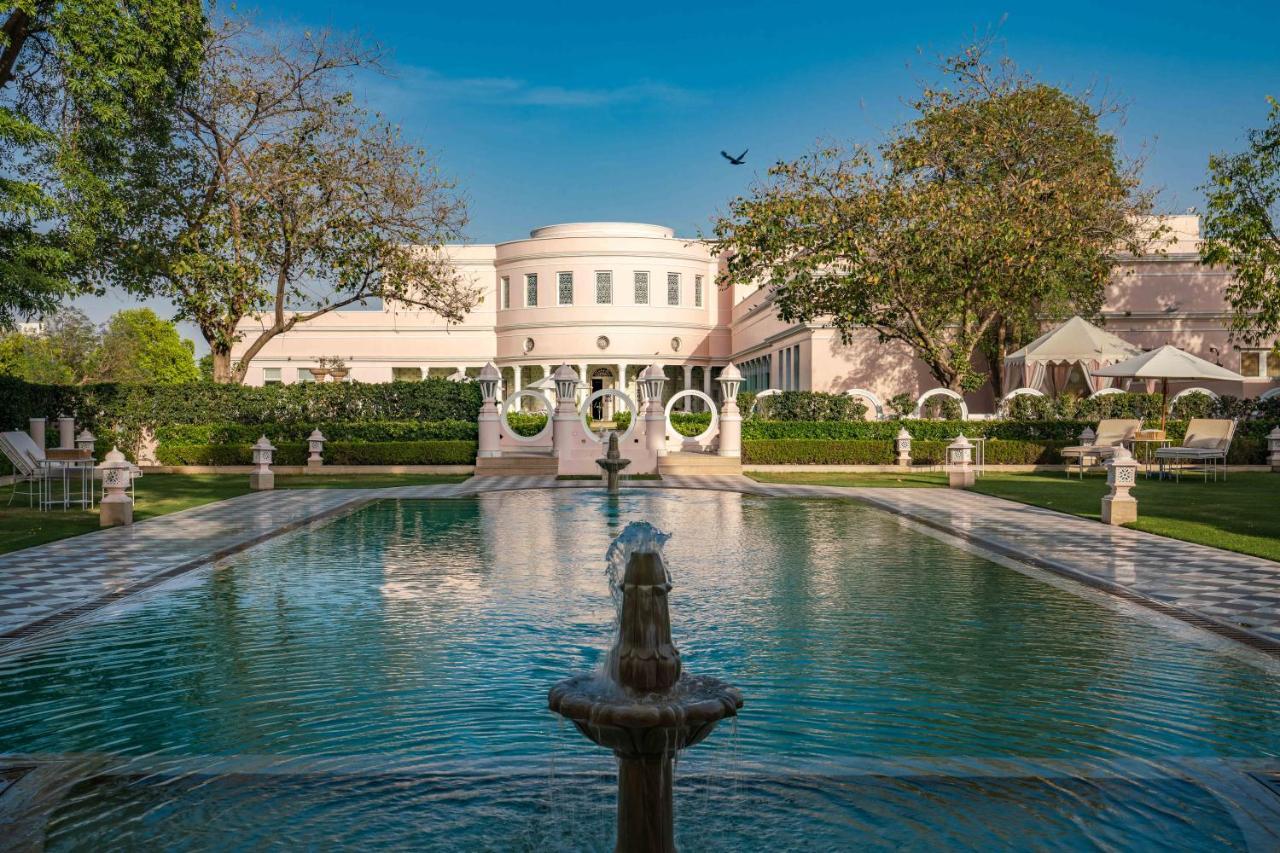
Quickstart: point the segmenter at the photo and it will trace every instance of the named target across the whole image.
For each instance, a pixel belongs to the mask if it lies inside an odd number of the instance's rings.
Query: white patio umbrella
[[[1161,415],[1161,430],[1165,427],[1169,380],[1212,380],[1243,381],[1244,377],[1235,372],[1169,345],[1165,345],[1130,359],[1097,370],[1096,375],[1147,380],[1160,380],[1162,400]]]
[[[1037,387],[1043,382],[1048,368],[1059,365],[1079,364],[1085,373],[1092,391],[1100,390],[1101,386],[1093,381],[1101,367],[1139,355],[1142,349],[1090,323],[1079,316],[1075,316],[1005,357],[1006,379],[1006,392],[1019,384],[1029,387]],[[1054,385],[1060,381],[1055,374]]]

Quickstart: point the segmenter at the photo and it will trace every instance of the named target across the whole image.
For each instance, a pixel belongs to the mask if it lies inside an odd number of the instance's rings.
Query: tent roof
[[[1122,362],[1098,369],[1093,375],[1142,379],[1196,380],[1217,380],[1240,381],[1244,379],[1240,374],[1200,358],[1170,345],[1166,345]]]
[[[1061,325],[1042,335],[1026,346],[1007,356],[1006,361],[1020,361],[1028,363],[1052,363],[1086,361],[1096,361],[1102,363],[1116,362],[1139,354],[1141,349],[1117,336],[1101,329],[1078,316],[1074,316]]]

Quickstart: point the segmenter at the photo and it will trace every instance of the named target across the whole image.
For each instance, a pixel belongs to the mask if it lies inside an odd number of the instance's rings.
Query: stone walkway
[[[1280,654],[1280,564],[1260,559],[1095,522],[975,493],[940,489],[847,488],[767,484],[740,477],[685,477],[626,482],[624,488],[689,488],[722,490],[769,496],[795,496],[856,499],[1026,563],[1062,574]],[[0,556],[0,645],[28,636],[199,565],[241,550],[275,535],[379,499],[423,499],[467,496],[489,491],[537,488],[599,488],[596,482],[530,477],[475,477],[457,484],[366,489],[285,490],[252,494],[141,522],[131,527],[101,531]]]

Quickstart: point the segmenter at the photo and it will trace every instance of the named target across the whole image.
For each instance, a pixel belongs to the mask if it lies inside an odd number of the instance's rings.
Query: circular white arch
[[[579,415],[586,434],[589,439],[597,443],[604,443],[604,436],[597,436],[590,426],[588,419],[591,407],[595,400],[610,396],[619,398],[626,403],[631,416],[628,427],[619,435],[619,442],[623,442],[631,436],[639,419],[638,409],[634,401],[622,390],[615,388],[603,388],[590,394],[584,401],[579,410]]]
[[[883,404],[879,397],[873,392],[866,389],[859,388],[855,388],[843,392],[848,396],[861,398],[871,403],[877,420],[884,420],[884,415]]]
[[[718,432],[719,416],[712,398],[700,390],[692,389],[687,389],[676,393],[670,399],[665,408],[665,429],[669,432],[680,436],[682,440],[690,440],[700,444]],[[675,430],[671,420],[671,416],[675,403],[686,396],[696,397],[705,401],[711,413],[711,420],[708,428],[696,436],[684,436]]]
[[[912,415],[913,419],[919,419],[925,402],[933,396],[943,396],[951,398],[957,401],[960,407],[962,420],[969,420],[969,410],[963,398],[959,393],[947,388],[937,387],[924,392],[917,400]]]
[[[511,394],[504,402],[500,416],[500,428],[514,441],[524,444],[534,444],[541,443],[545,437],[549,437],[553,428],[554,410],[549,398],[542,392],[536,389],[524,388]],[[507,417],[513,404],[523,397],[528,397],[542,401],[546,407],[547,422],[543,429],[533,436],[521,436],[512,429],[507,421]]]
[[[784,392],[780,389],[770,388],[759,392],[755,396],[752,403],[750,414],[754,415],[757,414],[757,407],[760,400],[779,395]]]
[[[1276,387],[1262,393],[1259,398],[1260,401],[1267,400],[1280,396],[1280,387]]]
[[[1203,394],[1215,401],[1221,398],[1218,394],[1206,388],[1200,387],[1192,387],[1181,390],[1170,399],[1169,403],[1170,409],[1180,399],[1188,395],[1195,393]]]
[[[1110,386],[1090,393],[1090,397],[1097,397],[1128,393],[1120,388],[1114,386]]]
[[[1014,398],[1021,396],[1026,396],[1045,397],[1046,395],[1038,389],[1024,386],[1014,389],[1003,396],[997,405],[996,410],[998,414],[1002,414],[1006,412],[1009,404]]]

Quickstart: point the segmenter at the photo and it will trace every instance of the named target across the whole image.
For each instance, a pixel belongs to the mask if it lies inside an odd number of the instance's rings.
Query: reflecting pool
[[[1261,656],[1142,611],[960,551],[883,512],[850,502],[770,499],[718,492],[636,490],[611,499],[596,490],[491,493],[472,500],[381,502],[309,530],[297,531],[107,610],[20,654],[0,658],[0,751],[51,761],[64,780],[40,818],[49,849],[386,846],[425,849],[609,849],[612,845],[613,762],[546,711],[546,689],[566,675],[595,667],[609,643],[614,610],[603,575],[607,544],[629,520],[646,520],[673,534],[664,552],[673,576],[673,633],[688,666],[738,685],[748,701],[739,720],[681,759],[676,780],[677,837],[687,850],[971,847],[1239,849],[1280,846],[1276,795],[1247,773],[1280,766],[1280,674]]]

